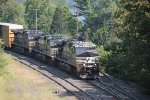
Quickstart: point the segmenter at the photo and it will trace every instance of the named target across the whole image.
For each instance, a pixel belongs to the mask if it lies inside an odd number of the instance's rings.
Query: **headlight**
[[[85,67],[85,64],[82,65]]]

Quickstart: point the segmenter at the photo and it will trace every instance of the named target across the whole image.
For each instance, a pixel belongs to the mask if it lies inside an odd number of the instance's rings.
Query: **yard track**
[[[48,67],[49,66],[41,62],[39,62],[33,59],[23,55],[20,55],[20,54],[9,51],[5,51],[8,53],[12,55],[14,60],[16,60],[25,65],[33,69],[34,70],[35,70],[42,74],[46,77],[55,82],[61,86],[65,89],[70,93],[80,100],[119,100],[114,96],[110,95],[110,93],[101,88],[102,89],[97,89],[97,87],[88,83],[84,80],[80,80],[76,78],[71,78],[73,77],[67,78],[69,79],[59,76],[55,75],[50,73],[50,71]]]
[[[99,73],[102,75],[104,76],[100,76],[95,80],[81,80],[74,77],[72,77],[66,78],[60,75],[59,76],[55,74],[51,73],[49,65],[46,64],[33,59],[33,58],[28,57],[11,51],[5,51],[8,53],[12,55],[14,60],[16,60],[25,65],[37,71],[42,74],[46,77],[55,82],[61,86],[65,89],[70,93],[80,100],[138,100],[136,97],[130,94],[123,89],[112,77],[102,72]],[[58,70],[57,68],[53,68],[52,66],[53,69]]]
[[[97,80],[89,81],[88,82],[98,87],[98,88],[102,88],[106,90],[104,91],[108,91],[111,95],[114,95],[117,99],[122,100],[138,100],[136,97],[130,94],[123,89],[112,77],[102,72],[99,73],[103,75],[103,77],[101,76],[98,77]]]

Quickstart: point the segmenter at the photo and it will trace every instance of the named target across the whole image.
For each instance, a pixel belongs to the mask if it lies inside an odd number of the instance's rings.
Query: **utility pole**
[[[77,33],[75,34],[78,34],[78,22],[79,24],[78,17],[78,8],[76,13],[77,15]]]
[[[76,27],[77,27],[76,30],[76,34],[78,34],[79,26],[78,27],[79,19],[78,21],[79,13],[78,9],[77,7],[75,13],[74,18],[75,16],[77,20]],[[76,4],[72,5],[72,6],[76,7]]]
[[[36,12],[36,32],[37,30],[37,21],[38,23],[37,16],[37,11],[40,9],[34,9]]]

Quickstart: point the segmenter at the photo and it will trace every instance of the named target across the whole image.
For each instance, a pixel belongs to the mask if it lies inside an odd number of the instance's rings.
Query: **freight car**
[[[0,36],[4,42],[4,43],[5,48],[11,48],[11,46],[14,40],[14,31],[19,30],[23,30],[23,26],[21,25],[14,24],[8,23],[1,23],[0,21]]]
[[[45,33],[39,31],[29,30],[26,30],[22,31],[15,31],[14,34],[14,42],[13,42],[11,47],[13,50],[26,55],[30,56],[34,58],[54,65],[58,67],[71,73],[73,73],[83,79],[91,78],[95,78],[99,73],[99,68],[98,57],[99,57],[98,53],[96,49],[96,45],[90,42],[86,42],[75,40],[70,40],[65,38],[61,35],[45,35]]]

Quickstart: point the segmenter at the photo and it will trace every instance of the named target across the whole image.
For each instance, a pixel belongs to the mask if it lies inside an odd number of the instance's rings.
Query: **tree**
[[[4,43],[0,37],[0,55],[3,53],[3,45]],[[2,56],[0,56],[0,57],[1,57]]]
[[[51,32],[55,34],[62,34],[73,33],[75,31],[76,27],[76,21],[74,17],[73,19],[73,16],[67,7],[57,7],[54,14],[53,19],[53,21],[51,25]]]
[[[50,28],[49,26],[51,25],[52,19],[56,6],[52,1],[53,0],[26,0],[24,4],[25,6],[25,19],[29,29],[35,29],[36,22],[35,21],[36,17],[36,13],[35,9],[38,9],[37,13],[38,23],[38,30],[42,30],[42,31],[50,33]]]
[[[150,66],[149,68],[150,63],[149,63],[148,59],[150,59],[150,53],[148,52],[150,49],[150,42],[149,38],[150,36],[149,32],[150,32],[149,28],[150,24],[150,15],[149,17],[150,11],[148,10],[150,10],[149,6],[150,4],[149,0],[142,0],[144,1],[136,0],[131,0],[133,1],[126,0],[128,1],[121,0],[121,4],[122,4],[125,10],[124,11],[121,15],[120,17],[124,18],[123,19],[122,27],[123,25],[124,27],[122,28],[123,30],[120,35],[121,39],[122,37],[124,49],[126,50],[125,54],[128,55],[132,56],[132,62],[129,63],[131,64],[130,68],[134,69],[134,72],[129,73],[134,75],[134,77],[133,78],[139,81],[143,80],[150,83],[150,80],[147,80],[150,74]],[[146,77],[146,80],[145,79]]]
[[[63,24],[62,19],[62,9],[59,7],[57,7],[54,14],[53,19],[51,26],[51,32],[54,33],[58,34],[62,33],[63,27],[65,25],[61,25]]]
[[[114,22],[110,20],[112,20],[115,18],[113,17],[115,12],[113,11],[116,11],[116,3],[110,0],[74,0],[77,4],[76,6],[78,10],[79,8],[80,15],[84,16],[86,20],[85,19],[85,23],[84,30],[88,32],[89,36],[91,37],[90,39],[98,45],[103,45],[107,42],[110,37],[112,32],[112,28],[111,27],[107,27],[109,22]]]
[[[24,15],[23,17],[24,10],[23,5],[20,4],[15,1],[17,0],[9,0],[5,1],[2,1],[0,4],[0,21],[5,22],[11,23],[24,24]]]
[[[108,59],[105,61],[106,70],[111,73],[121,77],[130,81],[138,83],[147,88],[145,89],[149,91],[150,94],[150,85],[149,87],[150,81],[149,79],[150,75],[150,61],[149,63],[150,55],[149,51],[150,49],[150,39],[149,41],[150,36],[150,32],[149,28],[150,24],[150,10],[149,6],[150,4],[149,0],[120,0],[118,4],[119,10],[117,14],[117,16],[115,16],[117,24],[116,25],[117,27],[115,28],[117,33],[117,37],[121,40],[119,44],[117,44],[111,43],[111,47],[115,48],[113,49],[111,49],[112,55],[106,58]]]

